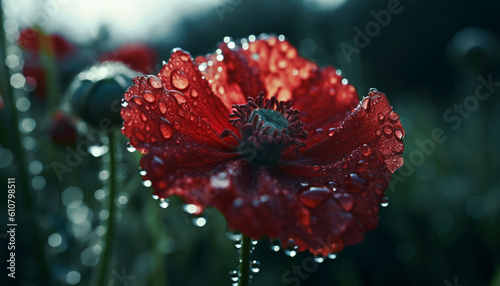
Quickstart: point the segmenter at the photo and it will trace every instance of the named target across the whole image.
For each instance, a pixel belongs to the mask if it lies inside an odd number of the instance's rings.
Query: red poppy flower
[[[169,62],[163,66],[158,76],[138,76],[126,93],[121,114],[124,119],[123,134],[130,138],[131,145],[144,154],[139,164],[147,173],[143,179],[150,180],[157,196],[163,198],[177,194],[188,204],[194,204],[198,215],[205,207],[212,206],[220,210],[227,220],[229,227],[253,238],[268,237],[281,239],[284,244],[293,243],[301,250],[309,249],[312,253],[325,256],[341,250],[344,246],[361,242],[366,231],[377,227],[379,206],[384,200],[384,193],[392,173],[403,164],[402,153],[404,132],[399,119],[384,94],[372,88],[360,103],[355,90],[333,67],[318,68],[316,64],[297,55],[297,50],[285,40],[272,36],[264,36],[257,38],[242,39],[240,46],[231,41],[223,42],[215,53],[193,60],[188,52],[177,49],[172,52]]]
[[[36,28],[26,28],[21,31],[18,42],[21,47],[25,50],[38,56],[39,53],[42,49],[42,44],[50,47],[53,52],[55,57],[59,60],[63,58],[72,54],[75,50],[74,46],[67,41],[61,36],[56,34],[50,35],[45,34]]]
[[[117,50],[112,52],[105,54],[100,57],[100,61],[118,61],[124,63],[134,70],[139,72],[146,73],[151,72],[156,62],[156,54],[154,50],[146,45],[141,43],[131,43],[120,46]]]

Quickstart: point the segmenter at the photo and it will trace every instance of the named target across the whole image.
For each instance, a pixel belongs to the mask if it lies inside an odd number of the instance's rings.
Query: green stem
[[[115,205],[116,187],[117,183],[116,178],[116,151],[117,153],[115,138],[115,132],[111,131],[109,134],[109,160],[110,158],[109,167],[109,187],[108,206],[109,216],[107,222],[107,230],[105,236],[105,244],[102,256],[101,257],[99,273],[98,280],[98,285],[103,286],[106,284],[105,279],[107,276],[107,269],[108,263],[112,249],[112,245],[114,236],[115,228],[114,220],[115,216]]]
[[[251,238],[246,236],[242,235],[242,242],[240,250],[240,256],[239,275],[238,286],[247,286],[251,283],[249,281],[250,269],[250,254],[252,247],[252,242]]]
[[[18,128],[19,124],[19,115],[15,103],[14,89],[10,83],[11,72],[5,61],[8,45],[5,33],[4,24],[3,1],[0,1],[0,58],[2,63],[0,64],[1,70],[1,84],[2,92],[5,96],[6,102],[6,106],[8,106],[12,122],[13,130],[11,138],[14,157],[17,166],[19,179],[15,181],[19,186],[20,191],[23,197],[22,203],[28,213],[28,217],[34,218],[38,217],[35,213],[33,205],[33,198],[31,192],[30,180],[29,173],[27,169],[27,164],[25,150],[22,146],[21,142],[22,135]],[[51,286],[51,272],[45,259],[43,239],[41,239],[41,234],[39,226],[34,219],[27,219],[28,226],[22,227],[31,231],[32,247],[29,249],[34,249],[36,261],[39,267],[39,273],[41,280],[46,282]]]

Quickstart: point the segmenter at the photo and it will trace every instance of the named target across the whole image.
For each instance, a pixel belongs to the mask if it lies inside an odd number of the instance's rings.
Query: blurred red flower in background
[[[33,93],[39,98],[44,100],[47,96],[46,72],[42,64],[42,51],[49,51],[53,54],[48,54],[45,56],[53,56],[55,60],[59,63],[76,52],[76,48],[61,36],[57,35],[48,35],[35,28],[26,28],[21,31],[18,42],[19,46],[26,52],[25,60],[25,64],[23,67],[23,74],[25,77],[28,85],[34,88]]]
[[[333,67],[320,68],[314,63],[298,56],[296,49],[283,39],[271,36],[241,40],[241,46],[228,40],[221,44],[215,53],[193,60],[189,53],[176,49],[157,76],[138,76],[126,93],[121,114],[125,121],[122,131],[130,140],[130,144],[143,154],[140,165],[147,172],[143,179],[152,181],[154,194],[161,198],[177,195],[186,203],[196,205],[196,215],[209,206],[216,207],[226,217],[229,227],[253,238],[280,238],[284,244],[293,243],[301,250],[309,249],[312,253],[323,256],[340,251],[344,246],[360,242],[366,232],[377,227],[379,205],[385,200],[384,191],[387,187],[392,173],[403,164],[402,154],[404,131],[397,115],[393,110],[384,94],[373,89],[360,102],[354,87],[346,82]]]
[[[157,62],[156,57],[156,53],[153,49],[146,45],[141,43],[128,43],[130,44],[125,44],[119,47],[114,51],[107,53],[103,54],[100,58],[100,62],[107,61],[116,61],[121,62],[127,65],[132,69],[139,72],[145,73],[149,73],[153,71],[153,69]]]

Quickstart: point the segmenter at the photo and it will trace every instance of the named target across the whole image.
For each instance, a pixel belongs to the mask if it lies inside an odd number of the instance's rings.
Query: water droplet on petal
[[[333,127],[329,129],[329,131],[328,135],[331,137],[334,135],[337,130],[337,128]]]
[[[368,162],[363,160],[361,160],[356,163],[356,171],[359,172],[365,172],[368,168]]]
[[[384,114],[380,113],[379,112],[378,117],[379,121],[383,122],[385,118]]]
[[[387,125],[385,127],[384,125],[383,132],[387,135],[391,135],[393,131],[391,127]]]
[[[387,207],[389,205],[388,198],[389,197],[384,197],[381,202],[380,205],[382,207]]]
[[[159,89],[163,87],[163,85],[160,79],[157,77],[153,75],[149,75],[151,76],[148,76],[148,83],[154,88]]]
[[[200,95],[199,94],[197,90],[193,88],[194,89],[191,89],[190,93],[191,97],[196,98]]]
[[[172,127],[171,126],[169,122],[163,119],[160,119],[159,127],[161,134],[165,139],[169,139],[172,137],[173,133]]]
[[[121,104],[122,107],[127,107],[128,106],[128,102],[124,99],[122,99]]]
[[[164,99],[160,99],[158,104],[159,110],[161,114],[166,114],[167,110],[167,105]]]
[[[327,255],[328,258],[332,260],[337,258],[337,255],[335,253],[331,253]]]
[[[399,116],[396,112],[391,112],[389,115],[389,119],[392,123],[396,123],[398,121],[400,117]]]
[[[175,130],[179,130],[181,129],[181,125],[179,120],[176,119],[174,122],[174,126],[173,124]]]
[[[154,200],[158,200],[159,198],[159,196],[153,194],[152,197]]]
[[[225,91],[225,90],[224,86],[220,85],[222,86],[219,86],[217,90],[218,90],[219,95],[224,95]]]
[[[186,89],[189,85],[189,80],[188,78],[183,71],[179,69],[175,69],[171,74],[171,82],[174,87],[180,90],[182,90]]]
[[[397,128],[394,132],[396,138],[402,140],[404,138],[404,134],[402,130],[398,129]]]
[[[254,259],[251,263],[250,268],[253,273],[258,273],[260,270],[260,262],[255,260]]]
[[[180,59],[186,62],[190,60],[191,58],[189,54],[183,53],[180,55]]]
[[[352,196],[350,194],[344,193],[337,193],[339,194],[335,194],[335,197],[339,203],[342,208],[346,211],[350,211],[352,208],[354,204],[354,200]]]
[[[306,190],[299,195],[299,198],[302,204],[303,204],[307,207],[311,208],[315,208],[319,205],[325,201],[331,196],[332,192],[330,189],[321,187],[311,187],[307,190]]]
[[[155,102],[156,98],[154,94],[152,94],[154,93],[148,90],[145,90],[142,94],[143,98],[148,102],[151,103]]]
[[[370,156],[372,154],[372,150],[371,147],[365,144],[361,147],[361,149],[360,150],[362,155],[366,157]]]
[[[147,171],[145,170],[140,170],[139,172],[141,176],[145,176],[147,173]]]
[[[180,105],[187,102],[187,101],[182,93],[174,91],[170,91],[172,92],[170,94],[175,98],[177,103]]]
[[[375,88],[370,88],[369,91],[369,95],[371,96],[379,91]]]
[[[368,111],[368,110],[370,106],[370,97],[364,97],[361,103],[362,108]]]

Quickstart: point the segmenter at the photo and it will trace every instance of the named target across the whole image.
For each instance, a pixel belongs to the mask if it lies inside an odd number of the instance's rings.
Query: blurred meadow
[[[150,1],[44,0],[2,0],[4,40],[1,53],[3,63],[0,91],[0,221],[1,285],[96,285],[100,270],[104,272],[105,285],[231,285],[230,272],[236,268],[237,258],[233,234],[227,231],[224,217],[214,209],[209,209],[200,217],[193,216],[177,197],[162,203],[152,198],[152,190],[139,173],[139,153],[127,151],[127,138],[108,128],[94,128],[78,119],[68,96],[73,78],[94,64],[107,60],[120,60],[130,65],[137,64],[142,73],[156,74],[173,48],[180,47],[195,56],[214,52],[218,43],[228,36],[235,39],[267,33],[285,36],[298,50],[300,55],[316,62],[321,66],[332,65],[341,71],[362,98],[372,86],[386,94],[406,129],[404,164],[393,176],[391,185],[386,191],[390,205],[381,209],[379,227],[368,233],[362,243],[344,248],[336,257],[319,263],[307,252],[293,254],[272,250],[273,242],[263,238],[256,246],[253,257],[260,262],[260,271],[254,274],[253,285],[500,285],[500,20],[500,2],[493,0],[465,1],[388,0],[374,1],[342,0],[190,0]],[[8,278],[8,225],[7,178],[16,178],[16,279]],[[62,38],[68,45],[47,55],[19,46],[21,31],[36,27],[47,39]],[[113,199],[116,213],[114,237],[107,248],[104,239],[107,230],[110,167],[116,169],[118,187]],[[94,99],[78,112],[90,116],[103,102]],[[108,249],[111,254],[103,271],[98,261]],[[109,148],[115,149],[117,164],[111,164]],[[9,85],[15,91],[12,98],[5,96]]]

